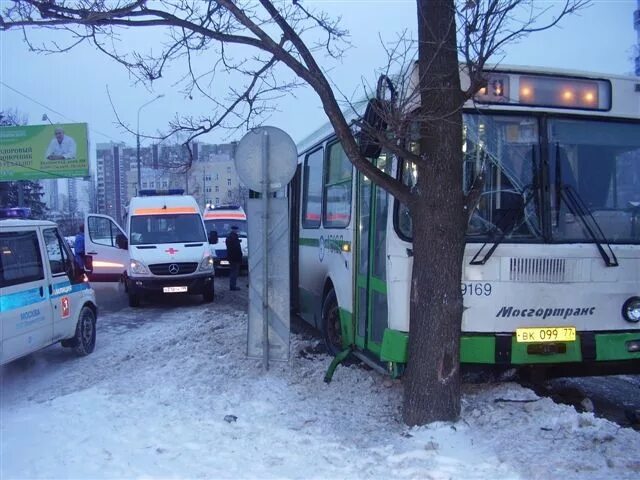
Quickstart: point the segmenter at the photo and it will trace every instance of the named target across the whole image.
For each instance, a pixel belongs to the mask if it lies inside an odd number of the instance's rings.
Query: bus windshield
[[[207,232],[216,231],[219,237],[224,237],[228,236],[231,231],[231,226],[237,226],[238,228],[237,233],[239,237],[247,237],[247,220],[225,219],[217,219],[215,220],[205,220],[205,224]]]
[[[547,147],[550,160],[551,220],[552,236],[555,240],[576,242],[591,241],[584,223],[570,207],[560,194],[562,189],[569,189],[582,201],[599,226],[608,242],[615,243],[638,243],[640,239],[640,124],[579,120],[558,119],[549,121],[548,130],[549,143]]]
[[[153,244],[173,243],[206,242],[207,238],[204,231],[202,223],[201,216],[197,214],[166,214],[162,215],[137,215],[131,217],[130,236],[130,241],[131,245]]]
[[[542,221],[539,197],[539,154],[537,122],[532,117],[465,114],[463,134],[463,186],[466,194],[479,172],[484,168],[485,174],[485,184],[476,209],[471,217],[467,232],[467,240],[488,241],[503,235],[505,240],[531,241],[542,238]],[[402,235],[411,239],[411,219],[407,208],[403,204],[398,210],[398,226]],[[402,180],[411,187],[416,181],[416,169],[405,161]]]
[[[640,127],[640,123],[552,118],[542,122],[532,116],[465,114],[463,132],[463,187],[466,194],[481,169],[485,169],[485,184],[477,206],[470,218],[467,233],[467,241],[494,241],[499,238],[506,242],[552,241],[557,242],[592,242],[597,241],[588,230],[588,225],[595,222],[604,234],[603,240],[610,243],[640,243]],[[411,219],[407,208],[401,204],[397,211],[397,225],[401,236],[411,239]],[[416,181],[416,170],[409,162],[404,162],[402,170],[403,181],[411,187]],[[565,198],[570,194],[586,207],[579,211],[571,207]],[[540,144],[540,124],[547,130],[547,144]],[[548,169],[543,168],[543,157],[547,160]]]

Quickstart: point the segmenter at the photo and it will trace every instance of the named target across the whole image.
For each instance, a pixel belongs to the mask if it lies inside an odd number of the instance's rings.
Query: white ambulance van
[[[58,342],[63,346],[72,348],[80,356],[89,355],[95,349],[97,309],[95,295],[84,273],[76,264],[71,250],[54,222],[13,218],[0,220],[0,364],[6,363]],[[18,209],[11,209],[12,217],[22,217]]]
[[[215,243],[217,238],[208,236],[197,203],[193,197],[182,194],[182,190],[157,191],[143,189],[138,196],[131,199],[125,219],[125,232],[120,228],[115,220],[108,216],[91,214],[86,217],[85,236],[86,265],[91,272],[91,278],[97,280],[118,280],[123,281],[131,307],[138,307],[141,300],[163,294],[173,295],[179,293],[202,294],[205,302],[214,301],[214,262],[210,250],[210,242]]]
[[[245,211],[241,206],[235,205],[223,205],[207,208],[203,215],[207,232],[215,232],[218,238],[218,242],[213,248],[215,255],[215,269],[228,269],[229,265],[225,241],[233,226],[238,227],[237,233],[240,239],[242,252],[243,256],[242,267],[246,268],[248,263],[247,218]]]

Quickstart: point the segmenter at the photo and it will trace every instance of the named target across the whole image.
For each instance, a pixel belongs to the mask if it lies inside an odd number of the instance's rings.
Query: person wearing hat
[[[239,228],[235,225],[232,225],[230,234],[226,237],[227,257],[230,266],[229,279],[230,290],[241,290],[236,286],[237,279],[242,261],[242,254],[241,243],[237,232]]]

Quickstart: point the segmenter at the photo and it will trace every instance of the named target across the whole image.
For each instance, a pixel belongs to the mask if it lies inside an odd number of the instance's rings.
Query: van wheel
[[[214,289],[213,284],[210,289],[206,290],[203,294],[203,301],[206,303],[210,303],[214,301]]]
[[[92,309],[87,306],[82,308],[76,328],[76,332],[73,341],[75,353],[80,356],[86,356],[94,351],[96,339],[96,316]]]
[[[323,339],[329,353],[335,356],[341,351],[343,350],[342,341],[341,324],[336,294],[332,288],[325,298],[322,308],[322,320],[321,327]]]
[[[135,308],[140,306],[140,297],[136,294],[132,292],[130,288],[129,287],[128,296],[128,300],[129,306]]]

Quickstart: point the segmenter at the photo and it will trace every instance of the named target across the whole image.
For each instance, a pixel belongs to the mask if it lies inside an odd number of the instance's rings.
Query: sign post
[[[240,142],[236,154],[236,168],[243,183],[251,189],[261,193],[261,199],[250,199],[248,205],[249,278],[250,282],[247,356],[254,358],[262,358],[264,370],[268,370],[270,360],[287,361],[289,356],[289,225],[288,204],[286,198],[272,198],[273,193],[283,189],[290,181],[296,169],[297,155],[295,144],[285,132],[274,127],[261,127],[248,132]]]

